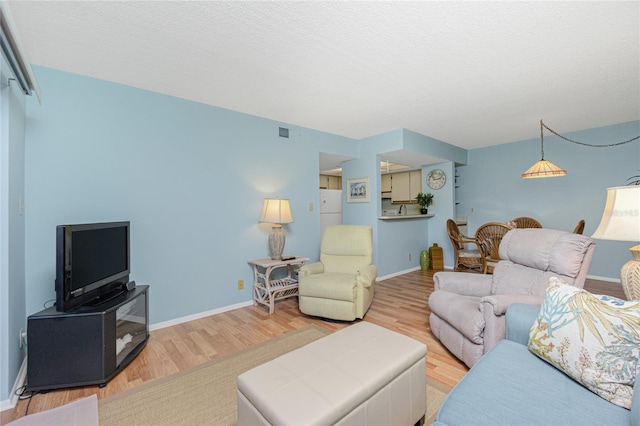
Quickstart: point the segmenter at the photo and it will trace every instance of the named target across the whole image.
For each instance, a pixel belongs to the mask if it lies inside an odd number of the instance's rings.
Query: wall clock
[[[426,182],[429,188],[436,190],[442,188],[446,181],[446,176],[445,172],[439,169],[434,169],[429,172],[427,176]]]

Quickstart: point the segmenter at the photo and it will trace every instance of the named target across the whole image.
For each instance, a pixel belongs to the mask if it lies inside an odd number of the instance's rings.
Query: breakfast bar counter
[[[417,219],[421,219],[430,218],[435,216],[435,214],[419,214],[415,215],[396,215],[378,216],[378,220],[398,220]]]

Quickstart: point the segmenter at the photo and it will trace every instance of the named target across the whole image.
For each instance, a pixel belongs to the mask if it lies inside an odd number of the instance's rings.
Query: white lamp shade
[[[291,213],[290,204],[288,199],[270,198],[265,198],[259,220],[261,222],[278,224],[289,223],[293,223],[293,218]]]
[[[640,186],[636,185],[608,188],[606,202],[601,222],[592,237],[598,239],[608,240],[640,242]]]
[[[520,176],[524,179],[533,178],[542,178],[560,176],[565,176],[567,172],[554,164],[546,160],[543,159],[537,162],[524,173]]]

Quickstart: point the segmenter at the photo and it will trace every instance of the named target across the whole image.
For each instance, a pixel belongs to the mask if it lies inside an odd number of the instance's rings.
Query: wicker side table
[[[248,263],[252,265],[254,270],[254,279],[253,294],[254,306],[261,304],[269,307],[269,314],[274,313],[274,303],[275,301],[298,295],[298,288],[297,271],[310,258],[302,257],[296,257],[286,260],[277,260],[265,258],[249,260]],[[272,279],[271,274],[278,268],[287,268],[287,275],[276,279]]]

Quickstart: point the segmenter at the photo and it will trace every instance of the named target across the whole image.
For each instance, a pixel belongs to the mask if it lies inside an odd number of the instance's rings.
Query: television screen
[[[119,290],[128,282],[130,270],[129,234],[130,228],[130,222],[103,223],[68,225],[61,225],[57,227],[56,247],[57,251],[56,274],[56,310],[65,311],[77,306],[95,301],[112,294],[115,290]]]
[[[71,291],[73,292],[86,286],[100,281],[109,277],[128,270],[128,252],[127,247],[128,229],[124,226],[98,229],[80,230],[72,232],[71,271]]]

